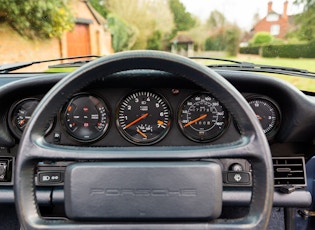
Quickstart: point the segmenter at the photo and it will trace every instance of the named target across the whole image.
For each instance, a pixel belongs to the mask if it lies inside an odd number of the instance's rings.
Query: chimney
[[[284,2],[283,11],[283,18],[286,19],[289,17],[287,15],[288,1],[286,1]]]
[[[270,0],[268,3],[268,12],[269,14],[272,10],[272,2]]]

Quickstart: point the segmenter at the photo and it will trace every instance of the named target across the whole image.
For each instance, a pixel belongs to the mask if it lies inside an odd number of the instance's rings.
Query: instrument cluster
[[[153,91],[143,90],[139,90],[130,93],[122,98],[119,102],[116,108],[112,108],[102,99],[94,95],[82,94],[75,96],[64,109],[61,117],[62,123],[71,137],[78,141],[91,142],[98,140],[105,134],[110,126],[110,120],[114,118],[116,127],[123,138],[132,143],[138,145],[150,145],[161,141],[168,133],[173,123],[177,123],[183,135],[189,139],[198,142],[210,142],[219,136],[224,133],[229,123],[229,115],[219,101],[209,94],[205,93],[197,93],[188,97],[179,107],[175,114],[167,99],[163,96]],[[114,117],[109,116],[111,110],[115,110]]]
[[[90,143],[98,141],[105,137],[109,133],[111,129],[116,129],[122,138],[135,145],[151,145],[161,141],[168,135],[171,127],[175,126],[179,129],[182,136],[195,143],[209,143],[221,137],[227,130],[231,122],[231,116],[224,106],[213,96],[206,92],[197,91],[191,92],[181,98],[176,106],[162,93],[144,89],[130,92],[125,95],[113,103],[111,98],[105,98],[96,93],[80,93],[73,96],[65,106],[60,110],[59,117],[54,121],[47,124],[46,133],[50,132],[56,124],[60,126],[62,131],[66,133],[69,138],[76,142],[83,143]],[[268,139],[272,139],[279,129],[281,117],[280,110],[276,102],[269,98],[259,95],[250,95],[245,97],[256,114]],[[16,137],[20,138],[28,120],[38,104],[40,100],[39,98],[29,98],[16,102],[10,109],[8,118],[9,128]]]

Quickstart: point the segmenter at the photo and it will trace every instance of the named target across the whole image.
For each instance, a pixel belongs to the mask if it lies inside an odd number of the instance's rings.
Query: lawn
[[[231,58],[239,61],[243,61],[252,62],[256,64],[263,64],[279,66],[294,67],[294,68],[305,69],[312,72],[315,72],[315,59],[311,58],[307,59],[307,58],[294,59],[286,58],[264,58],[254,55],[240,55],[236,58]]]
[[[230,58],[234,60],[250,62],[257,64],[262,64],[278,66],[292,67],[307,70],[313,72],[315,72],[315,59],[310,59],[302,58],[298,59],[282,58],[263,58],[259,56],[255,55],[239,55],[239,56],[235,58]],[[275,74],[270,74],[273,76],[280,78],[289,82],[301,90],[315,92],[315,79],[299,77]]]
[[[224,58],[233,60],[238,61],[249,62],[257,64],[269,65],[278,66],[292,67],[307,70],[315,73],[315,59],[308,59],[304,58],[304,59],[274,58],[263,58],[257,55],[243,55],[241,54],[236,57],[230,57],[218,56],[218,58]],[[269,74],[282,79],[289,82],[301,90],[309,91],[311,92],[315,92],[315,79],[291,76],[286,75],[274,74]],[[223,63],[226,64],[232,64],[227,62],[207,60],[199,60],[198,62],[202,63],[206,65]],[[217,57],[211,53],[206,55],[200,54],[199,56]]]
[[[232,59],[250,62],[252,62],[256,64],[262,64],[278,66],[292,67],[307,70],[313,72],[315,72],[315,59],[309,59],[303,58],[299,59],[279,58],[262,58],[258,56],[245,56],[240,55],[238,58],[234,58]],[[279,75],[272,75],[289,82],[298,88],[302,90],[308,91],[315,92],[315,79],[299,77],[289,76],[285,75],[281,75],[277,74]]]

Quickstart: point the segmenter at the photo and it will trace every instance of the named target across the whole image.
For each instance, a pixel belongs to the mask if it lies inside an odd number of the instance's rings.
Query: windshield
[[[311,0],[237,0],[193,0],[90,0],[86,1],[76,0],[65,0],[35,1],[31,0],[17,1],[0,0],[0,66],[5,64],[19,62],[31,62],[59,58],[87,55],[103,56],[122,51],[139,49],[162,50],[190,57],[195,56],[229,59],[260,64],[299,68],[315,72],[315,24],[310,22],[314,21],[315,9],[315,2]],[[36,64],[16,71],[21,72],[39,71],[50,72],[72,71],[81,64],[65,66],[55,65],[75,61],[73,60],[61,60],[53,62]],[[315,83],[313,79],[290,76],[280,76],[303,90],[315,92]],[[218,61],[208,61],[202,63],[209,65]]]

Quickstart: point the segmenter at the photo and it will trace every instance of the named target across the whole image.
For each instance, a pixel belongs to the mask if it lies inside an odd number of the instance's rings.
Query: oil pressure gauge
[[[178,121],[180,128],[185,136],[190,139],[194,141],[201,142],[207,142],[215,139],[224,133],[228,124],[229,118],[228,113],[220,102],[209,94],[205,93],[198,93],[187,98],[182,104],[179,109]]]
[[[100,138],[106,131],[109,125],[109,112],[107,107],[104,101],[100,98],[92,95],[86,94],[81,94],[74,97],[70,102],[64,109],[63,123],[68,133],[75,139],[81,142],[89,142],[94,141]]]

